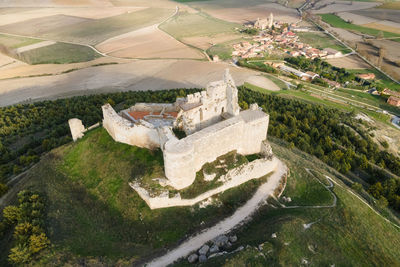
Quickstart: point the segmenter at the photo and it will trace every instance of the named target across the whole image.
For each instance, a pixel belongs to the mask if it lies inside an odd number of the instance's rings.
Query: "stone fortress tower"
[[[261,30],[270,29],[271,29],[274,23],[273,18],[273,14],[271,11],[269,18],[261,19],[258,18],[254,24],[254,27]]]
[[[177,189],[182,189],[191,185],[195,180],[196,172],[200,170],[205,163],[212,162],[222,155],[235,150],[240,154],[245,155],[253,154],[262,152],[265,148],[269,118],[255,103],[249,110],[241,111],[238,104],[238,91],[228,69],[226,71],[221,81],[211,82],[207,85],[206,90],[177,99],[174,104],[140,103],[126,110],[116,113],[109,104],[103,105],[103,126],[115,141],[150,149],[159,148],[163,151],[165,175],[170,185]],[[179,128],[186,132],[187,136],[179,140],[173,133],[172,128]]]

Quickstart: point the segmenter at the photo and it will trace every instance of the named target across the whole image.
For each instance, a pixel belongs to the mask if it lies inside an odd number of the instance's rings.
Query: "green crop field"
[[[29,64],[64,64],[71,63],[84,62],[92,60],[102,56],[89,47],[84,46],[65,43],[57,43],[52,45],[48,46],[27,51],[22,53],[18,55],[19,59],[28,63]]]
[[[203,13],[199,13],[193,14],[187,12],[183,12],[178,15],[172,18],[160,26],[161,29],[178,39],[185,37],[200,36],[210,36],[221,33],[231,33],[235,32],[235,27],[240,27],[240,25],[233,23],[223,21],[209,16]]]
[[[270,140],[274,153],[287,164],[291,172],[283,196],[291,197],[292,202],[286,203],[280,197],[280,202],[288,206],[298,205],[298,208],[283,208],[274,200],[270,198],[269,203],[275,206],[265,206],[254,216],[253,220],[234,232],[238,236],[238,241],[230,250],[234,250],[240,246],[245,247],[242,251],[212,258],[207,261],[207,266],[353,266],[400,266],[400,230],[386,221],[350,192],[348,188],[339,180],[340,176],[318,160],[297,150],[292,150],[285,148],[285,144],[276,139]],[[331,177],[335,182],[331,191],[322,185],[329,185],[325,175]],[[181,261],[175,266],[190,266],[186,259]],[[332,192],[337,196],[336,206],[329,207],[334,204]],[[307,172],[305,168],[312,169],[311,173]],[[306,229],[304,224],[312,224]],[[272,238],[273,232],[278,237]]]
[[[311,44],[314,47],[321,49],[328,48],[332,48],[337,50],[343,53],[344,54],[351,52],[351,50],[350,50],[331,37],[323,33],[304,32],[304,33],[300,32],[296,34],[299,36],[300,41],[307,44]]]
[[[328,23],[334,27],[346,29],[356,31],[365,34],[377,37],[379,35],[381,31],[376,29],[369,28],[349,23],[337,16],[332,14],[321,14],[320,16],[324,22]],[[391,33],[391,32],[382,31],[383,35],[383,37],[387,38],[392,37],[400,37],[400,34]],[[395,40],[399,40],[397,39],[392,39]]]
[[[84,138],[75,143],[68,144],[52,151],[35,167],[29,171],[24,187],[44,193],[48,199],[47,215],[48,235],[53,246],[43,259],[40,265],[63,265],[68,263],[75,266],[81,257],[92,257],[93,263],[106,262],[110,265],[121,263],[137,262],[149,256],[156,254],[173,245],[194,232],[211,225],[232,213],[252,196],[260,184],[256,181],[251,181],[218,195],[219,204],[201,208],[197,205],[190,207],[184,207],[150,210],[147,205],[127,183],[144,174],[155,175],[162,174],[163,157],[160,150],[152,151],[114,142],[104,128],[98,128],[87,133]],[[4,266],[11,244],[0,239],[0,265]]]
[[[40,42],[43,41],[37,39],[20,37],[12,36],[1,34],[0,35],[0,45],[2,45],[8,49],[14,49],[25,46]]]
[[[155,24],[159,23],[175,12],[171,9],[155,8],[147,8],[138,11],[101,19],[87,21],[64,27],[55,31],[44,33],[43,36],[48,38],[52,38],[56,40],[61,40],[94,45],[99,43],[109,38]]]

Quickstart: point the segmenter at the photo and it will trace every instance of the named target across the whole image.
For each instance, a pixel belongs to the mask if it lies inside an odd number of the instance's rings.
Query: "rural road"
[[[204,88],[211,81],[221,80],[225,69],[229,68],[234,79],[237,85],[241,85],[251,76],[260,74],[259,72],[247,69],[238,69],[233,67],[226,63],[220,62],[219,63],[193,60],[141,60],[126,63],[93,67],[77,70],[73,72],[51,76],[19,78],[12,79],[0,80],[0,106],[5,106],[23,102],[31,102],[46,99],[53,99],[81,95],[98,93],[127,91],[154,90],[181,88]]]
[[[174,250],[170,251],[165,255],[154,260],[147,264],[148,267],[163,267],[174,262],[179,259],[186,256],[191,252],[196,250],[202,246],[202,245],[218,236],[227,232],[247,220],[268,197],[273,194],[279,183],[283,175],[287,174],[287,168],[285,164],[279,161],[277,169],[268,180],[267,182],[260,186],[252,198],[243,206],[236,210],[236,212],[231,216],[223,220],[214,226],[205,230],[199,234],[187,240]]]

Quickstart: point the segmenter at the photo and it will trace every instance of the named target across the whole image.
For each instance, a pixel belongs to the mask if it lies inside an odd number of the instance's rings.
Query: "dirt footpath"
[[[239,225],[251,216],[265,200],[267,200],[269,196],[273,194],[281,179],[287,172],[287,167],[281,162],[280,162],[275,173],[271,175],[267,182],[259,187],[255,194],[246,204],[241,207],[231,216],[225,219],[214,226],[189,239],[176,248],[165,255],[150,262],[147,266],[157,267],[166,266],[181,258],[186,256],[191,252],[201,247],[201,246],[219,235],[224,234],[228,232],[235,227]]]
[[[229,68],[237,84],[240,85],[250,76],[258,74],[259,73],[251,70],[234,68],[225,63],[218,63],[190,60],[143,60],[122,64],[100,66],[87,68],[68,73],[52,76],[9,79],[0,81],[0,106],[9,105],[25,101],[45,99],[51,99],[103,92],[112,92],[134,90],[156,90],[180,88],[204,88],[208,82],[221,79],[225,69]]]

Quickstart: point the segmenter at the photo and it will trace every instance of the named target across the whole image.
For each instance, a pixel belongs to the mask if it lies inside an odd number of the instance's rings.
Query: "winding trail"
[[[260,186],[252,198],[244,205],[238,209],[236,211],[233,215],[223,220],[214,226],[203,231],[195,236],[190,238],[176,248],[170,251],[165,255],[155,259],[144,266],[163,267],[168,265],[183,257],[187,256],[190,252],[194,251],[201,247],[205,243],[213,239],[219,235],[226,233],[232,229],[243,224],[245,222],[250,219],[252,214],[267,200],[269,196],[273,194],[275,190],[278,186],[281,179],[287,172],[287,166],[281,161],[279,161],[276,171],[272,175],[267,182]]]
[[[279,201],[280,200],[276,199],[280,204],[282,209],[283,208],[289,209],[300,208],[312,208],[316,209],[323,208],[332,208],[336,207],[337,203],[337,198],[336,194],[332,191],[333,186],[334,186],[332,182],[334,182],[330,177],[326,176],[325,176],[327,180],[329,183],[329,185],[327,185],[323,184],[317,177],[316,179],[315,175],[307,168],[304,169],[311,175],[324,187],[332,194],[333,200],[332,204],[330,205],[326,205],[306,206],[298,206],[300,205],[292,206],[287,206],[279,202]],[[315,223],[315,222],[310,225],[310,226]]]

